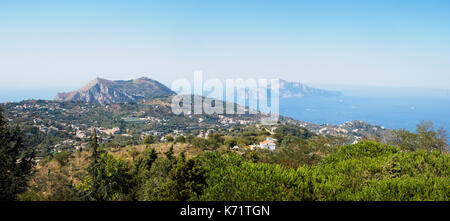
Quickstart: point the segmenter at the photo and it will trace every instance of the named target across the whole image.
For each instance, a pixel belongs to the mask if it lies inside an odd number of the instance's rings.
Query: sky
[[[206,78],[280,78],[315,85],[361,85],[450,89],[450,1],[417,0],[374,0],[256,1],[229,0],[215,1],[170,0],[152,1],[97,1],[93,0],[61,1],[38,1],[0,0],[0,89],[63,89],[67,91],[79,88],[94,78],[99,77],[115,80],[124,80],[146,76],[169,85],[177,78],[193,78],[194,71],[201,70]]]

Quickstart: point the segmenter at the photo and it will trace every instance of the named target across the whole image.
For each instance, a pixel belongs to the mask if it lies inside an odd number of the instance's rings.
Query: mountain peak
[[[98,84],[111,84],[112,82],[112,81],[98,77],[92,80],[86,85],[82,88],[77,91],[80,91],[87,90]]]
[[[136,84],[148,83],[152,83],[157,82],[147,77],[141,77],[133,80],[132,81]]]
[[[134,80],[141,81],[153,81],[153,80],[147,77],[144,76],[136,79]]]
[[[97,77],[90,81],[90,84],[103,83],[107,82],[111,82],[111,80],[104,79],[104,78]]]
[[[101,104],[116,103],[135,102],[142,99],[173,95],[175,93],[164,85],[156,81],[146,77],[142,77],[134,80],[125,80],[113,81],[97,77],[91,81],[85,86],[78,90],[66,93],[58,93],[54,99],[58,101],[84,101],[90,103],[97,103]]]

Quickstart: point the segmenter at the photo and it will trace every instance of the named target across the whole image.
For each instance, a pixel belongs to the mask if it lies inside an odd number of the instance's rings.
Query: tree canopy
[[[27,187],[27,183],[31,175],[34,164],[35,151],[31,148],[25,147],[22,133],[19,127],[11,128],[9,124],[4,117],[2,108],[0,106],[0,181],[0,200],[15,200],[18,194],[24,192]]]

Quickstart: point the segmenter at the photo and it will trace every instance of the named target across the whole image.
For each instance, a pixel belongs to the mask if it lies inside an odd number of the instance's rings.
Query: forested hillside
[[[358,144],[341,146],[333,153],[323,158],[317,163],[306,163],[296,167],[291,167],[282,163],[272,163],[262,162],[254,155],[265,155],[261,152],[243,153],[231,151],[206,151],[191,157],[186,157],[185,150],[178,150],[176,155],[171,147],[163,153],[155,151],[155,145],[136,152],[131,149],[122,155],[102,150],[95,153],[77,153],[62,160],[57,157],[39,168],[27,192],[20,194],[18,199],[23,200],[164,200],[248,201],[349,200],[450,200],[450,159],[447,153],[436,150],[429,152],[421,149],[409,152],[402,151],[397,147],[367,141]]]
[[[377,137],[367,137],[350,145],[345,137],[318,134],[298,125],[285,123],[269,126],[253,124],[203,130],[196,134],[185,132],[156,136],[150,133],[141,135],[131,143],[121,143],[116,139],[105,141],[94,129],[83,148],[69,148],[56,151],[37,157],[37,148],[30,145],[28,139],[33,136],[12,121],[7,120],[0,113],[0,150],[2,182],[0,188],[2,200],[51,201],[59,200],[70,201],[133,201],[188,200],[211,201],[219,200],[234,201],[284,201],[375,200],[450,200],[450,164],[446,132],[441,129],[435,130],[430,122],[419,124],[416,133],[401,130],[392,132],[389,139],[381,140]]]

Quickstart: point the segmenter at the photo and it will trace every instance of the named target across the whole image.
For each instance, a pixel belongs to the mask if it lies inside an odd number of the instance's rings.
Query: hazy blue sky
[[[146,76],[167,84],[177,77],[192,77],[194,70],[203,70],[206,77],[277,77],[313,84],[377,85],[434,88],[450,88],[450,1],[415,0],[302,1],[233,1],[229,0],[213,1],[129,1],[38,1],[0,0],[0,88],[78,88],[97,76],[112,79],[128,79]]]

